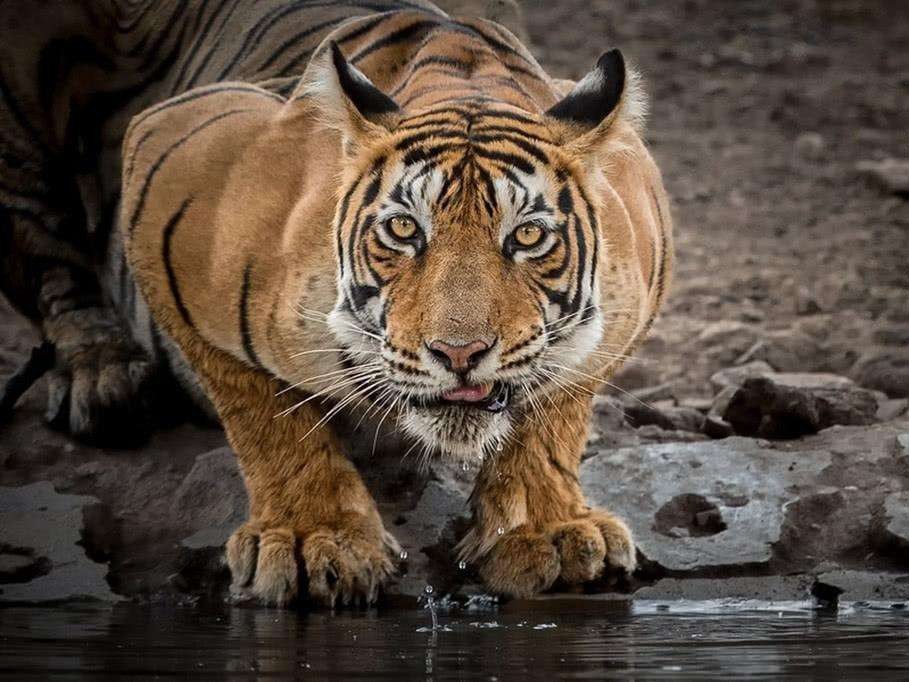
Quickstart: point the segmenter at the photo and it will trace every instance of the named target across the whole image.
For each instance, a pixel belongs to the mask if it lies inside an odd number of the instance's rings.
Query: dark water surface
[[[364,678],[444,680],[450,679],[603,678],[727,679],[732,678],[909,679],[909,609],[887,604],[841,606],[837,613],[819,612],[802,603],[712,602],[656,602],[547,601],[488,608],[437,609],[435,630],[429,610],[416,607],[374,610],[360,613],[299,613],[257,608],[226,607],[213,609],[125,605],[112,606],[18,607],[0,609],[0,677],[9,680],[196,677],[218,679],[307,678],[315,679]]]

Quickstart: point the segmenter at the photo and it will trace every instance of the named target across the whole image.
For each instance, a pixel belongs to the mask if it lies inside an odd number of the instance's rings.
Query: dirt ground
[[[737,359],[755,340],[769,335],[793,353],[791,369],[857,372],[871,360],[884,354],[893,364],[908,360],[909,331],[909,202],[880,192],[855,172],[857,161],[909,156],[909,8],[898,0],[792,0],[785,2],[686,0],[675,2],[561,0],[524,3],[530,37],[537,57],[556,76],[578,78],[601,51],[617,45],[643,74],[651,105],[647,137],[674,202],[677,263],[669,302],[641,356],[649,360],[626,371],[622,383],[629,388],[672,382],[677,396],[709,396],[708,375]]]
[[[579,78],[605,49],[618,46],[642,73],[651,104],[647,136],[673,199],[677,261],[669,302],[641,353],[616,382],[656,403],[679,402],[707,410],[715,391],[709,380],[713,372],[752,360],[766,360],[776,371],[832,371],[896,398],[909,396],[909,200],[880,188],[856,169],[859,162],[909,157],[909,11],[900,0],[791,0],[775,3],[754,1],[528,0],[522,4],[532,50],[553,76]],[[224,443],[220,432],[187,426],[161,434],[141,452],[104,451],[75,444],[42,426],[43,386],[40,382],[25,397],[11,423],[0,426],[0,486],[20,486],[50,480],[54,488],[40,492],[54,503],[57,493],[95,496],[102,505],[86,508],[81,539],[91,559],[110,563],[106,583],[118,594],[148,593],[167,585],[188,592],[185,573],[211,581],[209,559],[220,552],[221,532],[242,520],[245,502],[232,454],[217,449]],[[837,479],[818,477],[818,485],[832,483],[837,492],[819,488],[798,504],[814,509],[799,523],[787,518],[773,556],[761,544],[761,563],[714,573],[692,571],[682,577],[749,576],[812,570],[827,555],[853,569],[863,568],[885,496],[906,489],[909,471],[897,455],[895,435],[909,429],[903,424],[823,435],[814,441],[792,441],[791,447],[836,463]],[[464,512],[457,485],[435,470],[433,482],[412,480],[413,493],[401,495],[410,474],[401,473],[386,497],[407,508],[400,518],[389,512],[405,546],[409,527],[421,526],[411,543],[412,564],[422,549],[427,572],[438,555],[449,564],[450,539],[417,542],[417,537],[446,534],[444,517]],[[15,370],[36,340],[34,333],[0,301],[0,377]],[[837,545],[818,529],[832,513],[860,525],[861,540],[843,536]],[[16,554],[4,582],[21,582],[45,570]],[[619,444],[671,443],[685,435],[671,431],[630,436]],[[728,448],[747,460],[764,447],[738,439]],[[854,453],[869,453],[856,488],[850,459]],[[860,515],[845,502],[850,490],[869,495]],[[206,555],[188,555],[186,538],[192,534]],[[881,461],[892,469],[881,479]],[[413,584],[425,577],[416,566]],[[203,567],[186,571],[187,560]],[[43,503],[25,514],[43,513]],[[199,530],[217,529],[202,539]],[[601,415],[598,430],[609,428]]]

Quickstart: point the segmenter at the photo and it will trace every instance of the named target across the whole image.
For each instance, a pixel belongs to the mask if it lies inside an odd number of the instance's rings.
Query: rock
[[[699,410],[689,407],[678,406],[665,409],[664,413],[669,419],[675,430],[694,432],[701,432],[702,430],[705,417]]]
[[[229,535],[247,518],[247,497],[236,457],[231,448],[224,447],[198,455],[193,466],[175,493],[172,507],[171,522],[175,528],[185,528],[189,534],[182,541],[183,546],[192,549],[214,546],[221,548]]]
[[[909,351],[904,350],[900,351],[894,350],[861,358],[851,370],[851,374],[861,386],[882,391],[892,398],[909,398]]]
[[[456,542],[457,531],[466,528],[468,511],[467,496],[453,481],[429,481],[417,505],[412,511],[401,514],[395,519],[384,519],[386,526],[396,537],[406,555],[407,569],[400,578],[394,590],[398,594],[419,596],[427,583],[437,586],[448,586],[462,578],[458,573],[454,549]]]
[[[675,399],[673,382],[668,382],[658,385],[645,387],[630,391],[630,395],[622,394],[620,397],[624,403],[635,402],[651,402],[659,400]]]
[[[795,139],[795,149],[799,156],[808,161],[820,161],[824,156],[826,144],[823,136],[816,132],[803,132]]]
[[[595,395],[593,399],[593,410],[595,417],[595,423],[598,429],[603,430],[622,430],[627,429],[623,404],[616,398],[612,396]]]
[[[891,346],[904,347],[909,346],[909,325],[905,324],[900,325],[882,326],[875,330],[872,337],[876,343],[887,346]]]
[[[596,454],[581,465],[580,478],[591,504],[604,506],[626,519],[635,534],[638,546],[647,559],[671,571],[690,571],[722,566],[769,563],[773,552],[773,544],[779,539],[786,506],[796,499],[798,486],[809,486],[831,462],[831,454],[821,451],[799,451],[781,455],[759,441],[735,437],[720,441],[650,445]],[[707,526],[699,524],[698,513],[711,512]],[[791,461],[799,461],[799,466],[791,468]]]
[[[888,495],[884,501],[883,510],[883,530],[884,544],[894,546],[904,559],[903,563],[909,568],[909,490]]]
[[[822,308],[811,291],[807,287],[801,286],[796,290],[795,307],[796,314],[804,316],[817,314],[822,312]]]
[[[632,426],[637,428],[647,425],[655,425],[664,430],[688,431],[698,433],[702,430],[704,415],[695,409],[684,407],[657,407],[634,402],[629,402],[624,408],[626,421]]]
[[[696,410],[705,414],[709,412],[714,400],[713,398],[705,397],[689,397],[681,399],[678,403],[680,407],[685,407]]]
[[[106,580],[107,566],[90,559],[81,544],[84,528],[85,509],[99,503],[95,497],[58,494],[50,482],[43,481],[20,487],[0,487],[0,555],[3,559],[3,572],[12,572],[17,580],[27,578],[24,582],[4,583],[0,589],[0,602],[47,602],[78,599],[116,601],[121,599],[112,592]]]
[[[758,336],[758,331],[750,325],[736,321],[726,320],[713,323],[704,328],[697,338],[700,348],[704,348],[704,354],[708,357],[721,364],[728,364],[744,353],[747,349],[753,345]]]
[[[758,360],[735,367],[732,367],[718,371],[710,377],[710,382],[716,392],[720,392],[724,389],[731,387],[736,388],[740,387],[745,380],[749,378],[763,376],[774,373],[774,369],[766,362],[762,360]]]
[[[705,435],[714,439],[722,439],[734,435],[734,430],[730,424],[720,417],[711,414],[706,417],[703,429]]]
[[[871,424],[876,420],[877,401],[874,395],[869,391],[852,386],[849,380],[834,375],[814,374],[772,374],[766,376],[747,379],[732,398],[722,416],[732,426],[736,433],[774,439],[789,439],[816,432],[837,424]]]
[[[909,159],[888,158],[880,161],[867,160],[858,162],[855,167],[858,172],[885,192],[905,198],[909,197]]]
[[[836,588],[839,600],[848,602],[861,601],[902,601],[909,600],[909,575],[901,573],[837,569],[817,573],[816,578],[818,583]]]
[[[902,433],[897,438],[898,444],[902,451],[905,456],[909,456],[909,433]]]
[[[742,365],[756,361],[764,361],[777,371],[790,372],[816,371],[822,367],[824,355],[821,345],[813,338],[805,333],[789,330],[771,332],[758,341],[736,359],[735,364]]]
[[[889,421],[904,415],[909,407],[909,399],[887,399],[878,401],[878,409],[875,417],[880,421]]]
[[[653,424],[643,426],[636,431],[640,443],[688,442],[702,441],[708,438],[702,433],[683,430],[669,429],[665,429]]]
[[[640,588],[633,594],[636,600],[701,600],[718,599],[755,600],[755,602],[794,601],[806,600],[809,596],[813,578],[807,575],[796,576],[774,576],[715,578],[664,578],[651,585]],[[673,612],[673,605],[669,604],[669,612]],[[740,607],[747,608],[746,604]]]

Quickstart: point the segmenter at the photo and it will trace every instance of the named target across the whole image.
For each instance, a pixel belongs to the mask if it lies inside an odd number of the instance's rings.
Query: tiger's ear
[[[400,121],[402,112],[394,100],[380,90],[358,69],[347,61],[336,42],[331,41],[328,53],[320,66],[308,80],[305,91],[307,95],[312,97],[325,123],[343,133],[347,143],[357,144],[376,137],[376,133],[384,133],[394,129]]]
[[[643,119],[645,104],[639,89],[637,75],[627,70],[623,56],[619,50],[613,49],[601,55],[594,68],[578,81],[570,92],[546,112],[550,125],[563,145],[582,156],[595,152],[607,146],[618,121],[625,120],[636,128]]]

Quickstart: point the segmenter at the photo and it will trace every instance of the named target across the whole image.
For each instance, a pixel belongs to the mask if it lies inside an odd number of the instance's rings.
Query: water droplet
[[[399,555],[401,560],[407,560],[408,556],[408,552],[406,550],[402,550]]]
[[[501,452],[504,450],[504,446],[502,443],[498,443],[496,448],[497,452]]]
[[[433,593],[434,589],[432,585],[426,585],[424,589],[424,592],[428,595]]]
[[[497,534],[501,536],[502,535],[504,535],[505,531],[505,529],[501,526],[497,528]]]
[[[461,466],[461,469],[466,472],[469,471],[470,467],[470,466],[467,462],[463,462]]]
[[[467,567],[467,562],[463,560],[459,561],[458,566],[459,570],[465,570]]]

